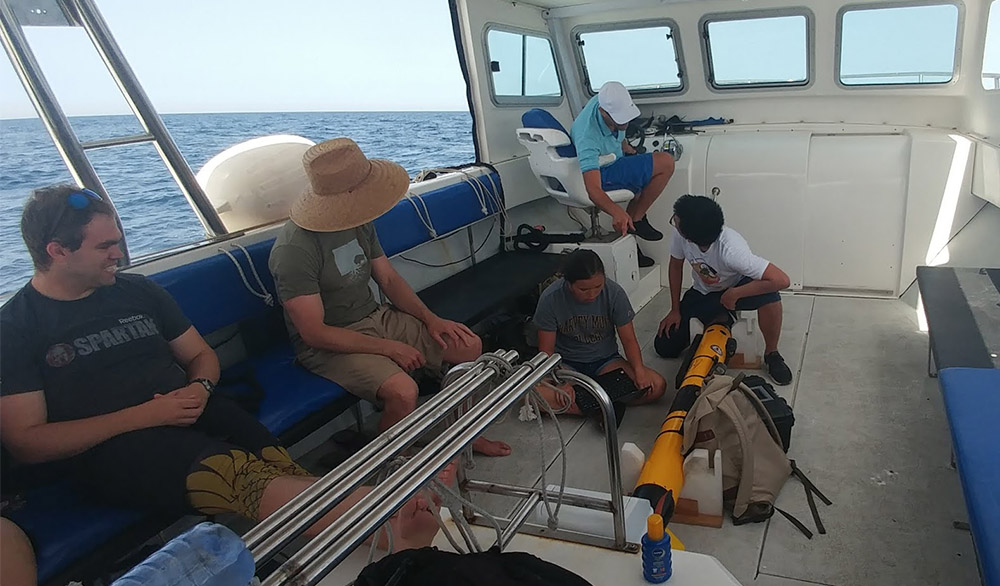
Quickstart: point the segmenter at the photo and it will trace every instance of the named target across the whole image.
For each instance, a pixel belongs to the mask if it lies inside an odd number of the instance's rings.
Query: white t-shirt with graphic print
[[[754,255],[745,239],[736,231],[728,227],[723,227],[722,234],[704,253],[698,245],[687,240],[675,229],[672,238],[670,254],[674,258],[683,259],[691,265],[695,289],[703,294],[725,290],[737,284],[744,276],[756,280],[761,279],[770,261]]]

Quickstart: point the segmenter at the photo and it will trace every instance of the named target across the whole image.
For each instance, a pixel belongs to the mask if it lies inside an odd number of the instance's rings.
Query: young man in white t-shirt
[[[778,351],[782,319],[782,309],[779,291],[789,286],[789,278],[780,268],[753,253],[744,238],[737,232],[725,226],[722,208],[713,200],[704,196],[684,195],[675,202],[672,223],[675,229],[672,239],[668,272],[672,305],[669,314],[661,321],[655,347],[658,354],[667,358],[677,358],[690,343],[690,318],[697,317],[704,325],[729,318],[729,312],[735,310],[756,310],[765,343],[765,367],[776,384],[787,385],[793,380],[791,371]],[[681,298],[681,285],[685,261],[691,265],[694,284]]]

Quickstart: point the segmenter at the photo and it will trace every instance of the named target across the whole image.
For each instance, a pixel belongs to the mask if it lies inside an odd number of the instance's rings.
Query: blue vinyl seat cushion
[[[985,586],[1000,586],[1000,447],[1000,369],[948,368],[938,373],[952,435],[954,451],[983,578]]]
[[[85,499],[69,483],[59,482],[29,490],[24,496],[26,506],[4,513],[31,537],[35,551],[39,581],[43,582],[71,564],[129,528],[149,518],[150,514],[140,511],[97,504]]]
[[[349,394],[343,387],[310,372],[296,363],[294,351],[289,343],[283,342],[271,350],[253,359],[254,375],[257,381],[265,391],[265,395],[259,407],[258,418],[273,434],[279,435],[307,417]]]
[[[539,108],[534,108],[526,111],[522,116],[522,124],[524,128],[542,128],[559,130],[566,134],[572,140],[570,134],[554,116],[546,110]],[[569,158],[573,158],[577,157],[576,147],[572,144],[556,147],[556,151],[559,156]]]

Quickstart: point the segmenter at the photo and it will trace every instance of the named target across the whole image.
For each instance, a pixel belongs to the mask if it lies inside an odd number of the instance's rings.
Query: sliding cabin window
[[[486,35],[487,58],[489,62],[492,98],[496,105],[554,105],[562,102],[562,90],[550,40],[543,36],[520,31],[489,28]]]
[[[841,86],[878,86],[946,84],[955,79],[957,57],[960,8],[954,3],[923,4],[883,7],[847,7],[841,11],[839,20],[837,76]]]
[[[989,91],[1000,90],[1000,0],[993,0],[990,7],[986,36],[984,46],[984,58],[982,70],[982,82],[983,88]]]
[[[716,90],[806,86],[810,83],[811,59],[810,41],[811,33],[811,15],[807,13],[748,13],[729,15],[708,15],[700,21],[709,86]]]
[[[676,25],[671,21],[661,21],[656,23],[636,24],[623,24],[612,29],[587,27],[574,30],[574,36],[578,50],[578,56],[589,91],[594,95],[607,81],[619,81],[635,95],[683,91],[685,86]]]

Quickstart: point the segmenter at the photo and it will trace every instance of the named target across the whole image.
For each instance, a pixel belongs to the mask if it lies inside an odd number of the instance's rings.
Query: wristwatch
[[[213,393],[215,389],[215,384],[210,379],[206,378],[196,378],[189,381],[189,384],[199,383],[207,390],[209,394]]]

